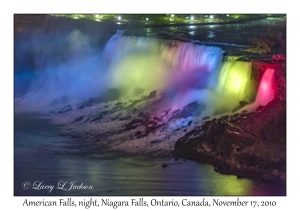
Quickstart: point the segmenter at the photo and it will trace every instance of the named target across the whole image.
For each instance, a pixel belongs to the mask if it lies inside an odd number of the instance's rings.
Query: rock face
[[[208,154],[210,152],[213,151],[213,144],[212,143],[207,141],[203,141],[201,145],[203,147]]]
[[[202,135],[195,137],[188,134],[183,138],[179,139],[176,143],[175,148],[175,157],[189,159],[211,164],[215,167],[215,171],[225,174],[233,174],[239,177],[246,177],[252,179],[259,179],[268,182],[273,182],[285,184],[286,161],[286,103],[277,98],[265,106],[253,113],[242,113],[229,116],[224,116],[218,119],[206,122],[202,129]]]

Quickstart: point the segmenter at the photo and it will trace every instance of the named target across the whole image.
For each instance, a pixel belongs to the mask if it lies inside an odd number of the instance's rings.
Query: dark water
[[[274,18],[270,19],[265,19],[246,21],[241,23],[227,24],[218,24],[196,25],[174,26],[147,28],[126,28],[123,34],[133,36],[150,36],[171,39],[178,39],[184,41],[200,41],[197,43],[201,44],[217,46],[225,50],[230,55],[242,55],[250,58],[257,57],[257,54],[250,53],[245,51],[248,47],[256,45],[252,41],[254,37],[267,37],[275,42],[275,43],[270,54],[281,53],[285,53],[285,49],[286,29],[286,18]],[[268,55],[261,55],[258,57],[263,57]]]
[[[15,115],[14,124],[14,195],[63,195],[68,196],[72,195],[107,196],[121,196],[125,195],[136,196],[169,196],[180,195],[180,196],[193,195],[285,195],[286,191],[284,187],[277,186],[272,184],[244,179],[239,179],[234,176],[216,174],[211,166],[191,161],[187,161],[180,159],[176,161],[172,158],[152,158],[144,156],[131,156],[122,154],[119,152],[105,152],[105,148],[95,144],[59,136],[61,126],[54,126],[42,115],[32,114],[21,114]],[[86,186],[88,189],[77,189],[71,188],[71,182],[75,182],[73,186],[78,185]],[[62,186],[65,182],[63,189],[55,189],[58,185]],[[165,162],[168,166],[163,169],[162,165]],[[50,186],[55,186],[52,190]],[[39,189],[33,189],[34,186]]]

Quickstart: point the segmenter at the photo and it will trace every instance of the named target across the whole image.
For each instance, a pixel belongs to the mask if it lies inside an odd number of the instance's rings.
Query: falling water
[[[73,105],[90,98],[99,96],[110,88],[117,88],[123,96],[135,97],[136,89],[143,89],[146,94],[154,90],[158,91],[163,96],[161,100],[165,106],[180,108],[195,101],[206,104],[209,108],[208,113],[214,113],[217,109],[225,108],[226,112],[237,107],[240,101],[245,100],[251,103],[251,93],[253,96],[253,89],[250,82],[251,74],[251,62],[243,62],[230,58],[222,64],[224,50],[218,47],[207,46],[173,40],[169,40],[147,37],[123,36],[121,31],[111,37],[101,54],[87,54],[79,59],[73,58],[65,63],[39,70],[32,80],[28,93],[16,102],[16,111],[21,107],[25,110],[49,110],[54,101],[61,101],[66,98],[70,99],[67,103]],[[257,97],[258,104],[264,104],[270,100],[271,94],[264,95],[261,87]],[[265,87],[265,80],[270,80],[270,76],[265,76],[269,79],[263,79],[261,86]]]
[[[172,106],[181,107],[195,101],[200,101],[204,99],[208,102],[210,97],[208,91],[203,89],[212,89],[216,86],[224,51],[220,48],[200,45],[173,40],[168,40],[145,37],[129,37],[118,34],[110,39],[105,48],[104,52],[104,56],[113,62],[111,63],[112,83],[117,88],[122,89],[126,89],[128,94],[133,96],[136,88],[144,89],[148,92],[155,90],[162,92],[164,96],[167,96],[168,105]]]
[[[238,101],[245,101],[250,102],[253,89],[250,82],[252,66],[250,62],[245,62],[232,60],[224,63],[221,70],[219,77],[218,83],[215,91],[219,94],[222,99],[222,105],[226,108],[231,108],[238,105]]]
[[[274,78],[274,69],[270,69],[270,68],[266,70],[261,80],[256,98],[255,103],[257,106],[264,106],[268,103],[273,100],[274,96],[274,92],[275,93],[273,88]]]

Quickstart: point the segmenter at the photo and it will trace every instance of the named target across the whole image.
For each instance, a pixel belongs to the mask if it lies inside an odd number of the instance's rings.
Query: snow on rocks
[[[65,129],[64,133],[74,138],[80,138],[89,141],[94,141],[98,144],[106,145],[110,150],[120,150],[131,153],[141,153],[152,154],[161,151],[170,151],[174,150],[175,143],[177,140],[193,130],[199,125],[195,126],[196,121],[201,121],[199,114],[205,109],[205,105],[194,102],[189,104],[181,109],[174,110],[170,109],[161,111],[158,107],[159,101],[156,91],[152,91],[148,96],[144,95],[133,98],[121,98],[115,97],[111,100],[105,102],[92,100],[73,106],[68,105],[60,109],[55,109],[50,112],[53,121],[57,124],[64,124]]]

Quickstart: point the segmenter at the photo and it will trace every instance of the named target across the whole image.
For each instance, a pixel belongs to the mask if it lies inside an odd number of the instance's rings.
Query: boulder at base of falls
[[[174,113],[170,120],[174,119],[185,118],[192,116],[199,116],[201,113],[202,112],[206,110],[206,105],[202,103],[199,103],[195,101],[189,104],[182,108],[182,110]]]

